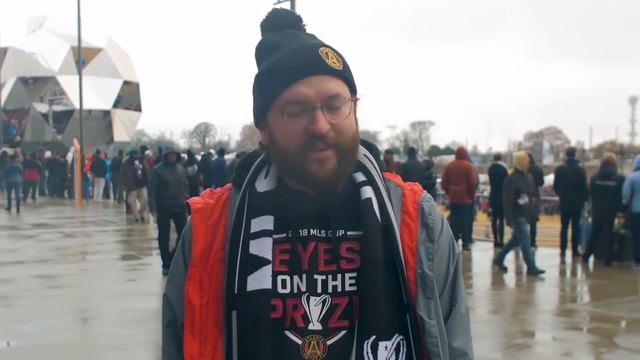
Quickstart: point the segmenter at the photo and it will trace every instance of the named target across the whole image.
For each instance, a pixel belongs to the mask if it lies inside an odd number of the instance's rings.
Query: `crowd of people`
[[[565,161],[553,171],[553,190],[558,196],[560,215],[560,258],[565,259],[569,245],[572,257],[581,259],[587,264],[595,253],[600,253],[599,257],[608,267],[615,261],[635,260],[636,268],[640,269],[640,155],[636,157],[633,170],[626,178],[619,173],[617,155],[607,152],[601,159],[599,168],[589,179],[584,168],[576,157],[576,148],[570,147],[565,150]],[[529,271],[535,273],[542,271],[536,267],[532,249],[536,248],[537,227],[540,217],[541,200],[540,189],[544,182],[543,170],[536,165],[531,153],[518,152],[513,154],[514,170],[510,174],[500,154],[496,154],[488,172],[491,185],[490,204],[494,245],[502,249],[493,261],[500,270],[505,271],[504,257],[513,247],[520,246]],[[511,241],[504,247],[504,220],[513,229]],[[571,228],[571,237],[569,242],[569,228]]]
[[[86,157],[82,167],[82,189],[85,199],[94,202],[109,200],[122,204],[128,221],[143,224],[149,222],[149,213],[155,217],[158,229],[158,241],[163,263],[163,274],[167,274],[174,252],[169,249],[170,233],[170,222],[173,222],[178,236],[182,233],[187,217],[186,199],[197,196],[205,189],[220,187],[227,183],[231,174],[228,168],[234,166],[242,152],[228,166],[224,158],[226,151],[222,148],[202,154],[199,160],[190,149],[184,156],[171,148],[159,149],[156,157],[145,145],[139,149],[119,150],[115,156],[109,158],[107,153],[99,149]],[[44,149],[31,153],[23,157],[19,150],[10,155],[5,151],[0,153],[0,191],[6,191],[6,211],[20,213],[22,204],[29,199],[33,202],[42,197],[74,199],[74,168],[75,158],[72,150],[65,156]]]
[[[161,147],[155,157],[146,145],[126,152],[120,150],[110,159],[105,152],[98,149],[83,162],[83,190],[85,198],[100,202],[108,199],[125,204],[126,216],[131,222],[148,223],[152,213],[158,224],[159,243],[163,259],[163,271],[167,273],[173,254],[169,249],[169,223],[173,221],[179,236],[187,219],[186,206],[178,206],[209,188],[218,188],[230,181],[233,169],[244,153],[240,153],[227,165],[224,147],[197,155],[189,149],[184,155]],[[616,155],[608,153],[602,158],[600,168],[589,180],[584,169],[576,158],[576,149],[571,147],[566,150],[566,161],[555,169],[553,189],[558,196],[560,214],[560,256],[565,259],[568,247],[573,257],[581,257],[587,263],[596,252],[607,266],[619,259],[632,257],[640,266],[640,159],[636,159],[634,170],[627,178],[619,174]],[[493,261],[504,272],[504,256],[514,247],[520,247],[531,273],[544,272],[533,264],[537,245],[537,227],[541,210],[540,189],[544,183],[544,172],[529,152],[525,158],[521,153],[513,154],[513,170],[509,169],[498,152],[487,170],[490,186],[488,206],[494,246],[502,250]],[[397,174],[405,181],[418,183],[435,199],[443,199],[449,211],[449,223],[455,238],[459,240],[463,250],[469,251],[473,240],[473,225],[477,210],[478,171],[469,158],[467,150],[462,146],[456,149],[454,160],[446,165],[439,179],[432,159],[418,160],[416,148],[408,147],[406,162],[398,163],[394,150],[386,149],[379,164],[384,171]],[[20,213],[21,205],[29,199],[35,203],[38,197],[74,198],[72,151],[66,156],[42,149],[27,155],[0,153],[0,189],[7,193],[5,211]],[[630,231],[633,242],[633,254],[620,254],[626,249],[618,229]],[[166,155],[175,153],[175,165],[167,167]],[[513,229],[510,242],[505,242],[505,225]],[[183,177],[185,188],[179,188],[177,180]]]
[[[598,170],[588,179],[585,169],[576,158],[576,148],[570,146],[565,153],[565,161],[553,171],[553,188],[559,204],[560,230],[560,258],[564,259],[569,248],[572,257],[581,258],[587,264],[594,254],[609,267],[615,261],[635,260],[636,266],[640,267],[640,155],[635,161],[633,170],[626,178],[618,172],[618,159],[614,153],[606,153],[601,160]],[[498,251],[493,264],[505,273],[504,258],[515,246],[521,249],[529,274],[536,275],[545,273],[535,265],[535,254],[542,201],[541,190],[544,184],[544,171],[536,162],[531,153],[517,152],[512,155],[514,168],[510,169],[500,153],[495,154],[487,171],[490,187],[488,207],[494,246]],[[477,213],[479,200],[478,192],[479,178],[477,169],[471,161],[465,147],[458,147],[455,153],[455,158],[445,166],[441,174],[440,189],[445,197],[437,197],[438,190],[436,186],[438,175],[434,170],[432,161],[418,161],[414,148],[408,148],[408,160],[402,164],[395,162],[393,150],[385,150],[382,164],[387,171],[399,174],[405,181],[419,182],[434,198],[442,199],[449,211],[449,223],[455,238],[459,240],[463,250],[469,251],[473,240],[473,224]],[[512,227],[511,238],[505,241],[505,226]]]
[[[51,152],[43,149],[24,156],[18,151],[10,155],[5,151],[0,152],[0,191],[6,190],[7,196],[7,203],[4,210],[12,212],[14,201],[16,213],[20,213],[21,204],[25,202],[30,198],[32,202],[36,202],[38,197],[46,196],[63,198],[68,191],[68,178],[69,170],[67,157],[61,154]]]
[[[131,222],[148,223],[150,213],[156,218],[163,259],[163,270],[167,273],[173,253],[168,250],[169,222],[173,221],[179,235],[186,220],[186,207],[177,205],[209,188],[218,188],[230,181],[234,166],[245,153],[240,153],[227,165],[224,147],[197,155],[189,149],[184,155],[176,152],[175,169],[167,166],[165,156],[174,150],[159,148],[157,157],[145,145],[125,153],[122,149],[113,157],[98,149],[85,160],[83,168],[83,190],[85,198],[100,201],[108,199],[125,204],[126,216]],[[587,263],[596,252],[606,265],[611,265],[615,260],[632,257],[640,266],[640,160],[636,159],[634,170],[627,178],[619,174],[616,155],[608,153],[602,158],[600,168],[589,180],[584,169],[576,158],[576,149],[571,147],[566,150],[566,161],[555,169],[553,189],[558,196],[560,217],[560,255],[564,259],[569,249],[573,257],[581,257]],[[514,166],[511,171],[498,152],[487,170],[490,186],[488,206],[494,246],[503,249],[493,261],[500,270],[506,271],[502,261],[510,249],[519,246],[532,273],[539,272],[533,261],[537,244],[537,227],[541,210],[540,189],[544,183],[544,173],[531,154],[513,154]],[[404,181],[418,183],[435,199],[444,199],[449,212],[449,223],[455,237],[460,240],[462,249],[468,252],[473,241],[473,225],[477,210],[478,173],[464,147],[456,148],[455,159],[445,166],[439,183],[433,160],[418,160],[416,148],[409,147],[406,162],[398,163],[394,150],[386,149],[379,164],[386,172],[398,174]],[[38,197],[73,198],[73,156],[53,153],[44,149],[27,155],[0,153],[0,187],[7,195],[5,211],[20,213],[21,204],[29,200],[36,202]],[[621,254],[626,248],[623,243],[624,238],[617,230],[630,232],[633,243],[633,254]],[[185,189],[177,189],[175,181],[170,181],[174,170],[185,179]],[[505,225],[513,228],[511,242],[505,242]],[[526,172],[526,177],[516,176]],[[439,196],[439,190],[447,197]]]

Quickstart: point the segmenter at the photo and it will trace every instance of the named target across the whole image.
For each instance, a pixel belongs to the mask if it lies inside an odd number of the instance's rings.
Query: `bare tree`
[[[409,124],[409,134],[408,132],[409,141],[417,150],[418,156],[425,156],[431,144],[431,129],[435,126],[435,122],[430,120],[422,120],[418,121],[414,121]]]
[[[179,147],[171,132],[162,131],[154,134],[148,134],[144,129],[139,129],[134,132],[131,138],[130,146],[134,149],[139,149],[141,145],[146,145],[155,152],[158,147],[164,147],[162,148],[170,147],[176,149]]]
[[[410,123],[407,129],[403,129],[392,137],[389,141],[390,148],[401,150],[402,152],[406,151],[408,147],[415,147],[419,157],[426,156],[431,143],[431,130],[435,125],[435,121],[425,120],[415,121]]]
[[[138,129],[136,130],[135,130],[131,137],[130,142],[132,148],[137,149],[142,145],[148,145],[153,142],[153,137],[143,129]]]
[[[240,131],[239,137],[236,143],[236,151],[250,151],[258,148],[260,139],[260,134],[258,129],[254,125],[250,124],[244,124]]]
[[[211,148],[216,141],[217,137],[217,129],[215,125],[211,123],[207,122],[201,122],[194,127],[191,131],[185,134],[187,137],[187,142],[189,146],[192,146],[202,151],[206,151]]]
[[[550,148],[554,156],[554,161],[557,162],[561,160],[564,150],[571,145],[571,142],[567,135],[559,128],[555,126],[549,126],[536,131],[528,131],[524,135],[521,148],[532,153],[537,162],[543,163],[543,150],[546,143]]]
[[[359,135],[361,139],[364,139],[369,141],[379,147],[380,145],[380,133],[379,131],[364,129],[360,129],[359,131]]]

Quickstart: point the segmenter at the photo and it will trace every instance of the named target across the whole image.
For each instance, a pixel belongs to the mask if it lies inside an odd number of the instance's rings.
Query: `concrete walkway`
[[[21,215],[0,213],[0,359],[17,360],[50,359],[160,359],[160,309],[163,281],[153,225],[125,224],[123,209],[109,202],[89,204],[79,211],[68,200],[45,200],[35,204],[26,204]],[[463,253],[463,266],[471,311],[475,351],[477,359],[640,359],[640,275],[627,264],[607,268],[596,264],[588,267],[568,259],[566,265],[560,262],[556,248],[539,248],[537,255],[538,263],[549,272],[542,278],[526,277],[523,266],[514,266],[516,256],[508,255],[509,274],[504,275],[491,268],[493,249],[489,243],[477,242],[470,253]]]

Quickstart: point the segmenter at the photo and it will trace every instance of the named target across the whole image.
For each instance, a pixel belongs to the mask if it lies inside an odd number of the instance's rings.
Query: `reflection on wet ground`
[[[76,210],[71,202],[45,200],[34,205],[30,203],[22,208],[22,215],[0,213],[0,359],[158,359],[160,355],[160,308],[162,281],[160,264],[153,225],[125,224],[123,210],[109,202],[92,204],[81,210]]]
[[[0,359],[160,359],[160,308],[163,283],[153,225],[126,224],[121,208],[108,202],[89,205],[78,211],[70,202],[46,200],[35,205],[27,204],[21,216],[0,213]],[[493,249],[489,243],[475,242],[472,252],[463,254],[463,268],[471,312],[475,351],[477,359],[592,359],[640,359],[640,275],[626,263],[609,268],[598,264],[584,265],[567,257],[567,263],[560,263],[556,248],[539,248],[536,261],[549,272],[540,278],[527,277],[521,259],[512,254],[507,258],[508,274],[504,275],[491,268]]]
[[[619,264],[610,268],[595,262],[586,267],[578,258],[572,260],[569,256],[565,262],[560,261],[558,249],[552,248],[540,248],[535,256],[539,266],[547,270],[547,274],[538,278],[527,276],[520,254],[510,255],[506,261],[509,271],[506,275],[492,269],[490,261],[494,253],[492,245],[488,243],[475,243],[472,253],[464,253],[463,267],[472,319],[475,351],[478,359],[498,359],[502,358],[527,359],[531,358],[616,359],[640,359],[640,297],[638,292],[640,276],[629,264]]]

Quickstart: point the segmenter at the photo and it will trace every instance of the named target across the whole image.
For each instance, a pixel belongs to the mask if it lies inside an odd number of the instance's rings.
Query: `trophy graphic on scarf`
[[[318,297],[312,296],[308,293],[307,293],[302,296],[302,304],[305,310],[310,321],[308,328],[308,330],[322,330],[323,328],[320,321],[328,309],[331,303],[331,297],[327,294]]]
[[[379,341],[376,355],[374,358],[372,351],[372,346],[376,336],[373,336],[364,342],[364,356],[365,360],[406,360],[406,345],[404,337],[402,335],[396,334],[390,341]]]

